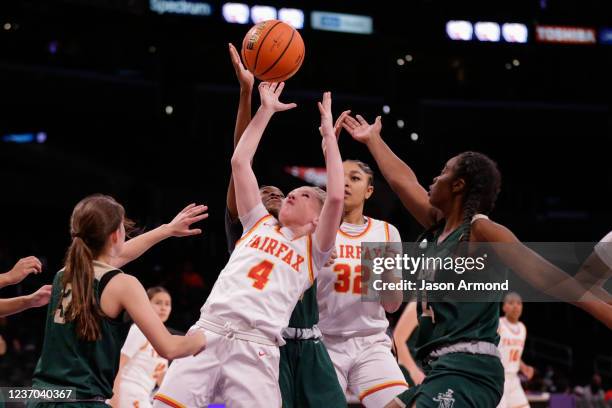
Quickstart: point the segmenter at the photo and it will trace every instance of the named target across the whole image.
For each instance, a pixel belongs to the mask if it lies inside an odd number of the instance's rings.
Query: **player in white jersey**
[[[116,376],[111,404],[115,408],[144,408],[151,407],[152,392],[156,385],[160,385],[168,366],[168,360],[158,354],[139,328],[134,323],[130,329],[125,342],[121,350],[119,370]],[[147,289],[147,294],[153,308],[162,322],[166,322],[171,312],[171,296],[165,288],[158,286]]]
[[[324,336],[324,341],[336,370],[340,384],[346,392],[356,395],[365,407],[382,407],[407,388],[407,383],[391,351],[392,341],[386,333],[388,323],[385,312],[396,312],[402,301],[402,293],[396,290],[393,298],[382,298],[380,302],[372,301],[362,301],[361,242],[392,242],[401,248],[401,238],[397,229],[389,223],[363,216],[364,203],[373,193],[373,172],[365,163],[353,160],[344,161],[345,194],[343,222],[337,234],[336,243],[337,258],[332,268],[325,268],[319,273],[318,294],[320,319],[319,326]]]
[[[278,382],[279,368],[279,345],[284,344],[281,332],[288,324],[290,315],[302,293],[311,285],[319,269],[324,265],[333,249],[338,225],[342,217],[343,197],[342,164],[333,127],[331,109],[331,94],[326,92],[319,106],[323,139],[326,146],[327,198],[322,190],[311,187],[301,187],[291,192],[283,202],[278,218],[283,227],[265,210],[251,163],[265,127],[275,112],[291,109],[296,104],[283,104],[278,99],[285,84],[271,84],[263,82],[259,86],[261,106],[249,124],[234,151],[232,159],[232,172],[235,185],[237,210],[245,231],[201,310],[201,317],[192,330],[203,330],[207,337],[207,349],[197,357],[176,360],[169,369],[154,402],[154,407],[204,407],[211,403],[223,403],[232,408],[249,407],[280,407],[281,399]]]
[[[499,348],[505,373],[504,393],[497,408],[516,408],[529,407],[529,403],[521,385],[518,373],[521,372],[529,379],[533,378],[534,371],[533,367],[526,365],[522,360],[522,355],[524,348],[527,333],[525,325],[519,321],[522,311],[522,299],[517,293],[511,292],[505,296],[503,306],[504,316],[500,320],[498,331],[500,336]]]

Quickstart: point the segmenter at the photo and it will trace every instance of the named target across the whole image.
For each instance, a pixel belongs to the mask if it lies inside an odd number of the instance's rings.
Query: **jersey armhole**
[[[103,291],[106,287],[112,278],[113,278],[119,274],[124,273],[120,270],[113,270],[104,274],[104,276],[100,279],[99,288],[99,298],[101,301]],[[125,315],[125,310],[122,310],[117,317],[113,318],[108,317],[106,318],[112,322],[118,323],[122,323],[126,322]]]

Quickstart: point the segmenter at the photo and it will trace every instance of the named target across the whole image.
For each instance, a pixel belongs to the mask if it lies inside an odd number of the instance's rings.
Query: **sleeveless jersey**
[[[289,323],[289,327],[296,328],[311,328],[319,322],[319,317],[317,299],[317,281],[315,278],[313,285],[305,291],[303,295],[297,303],[290,317]],[[233,252],[235,245],[242,235],[243,229],[239,219],[233,222],[226,207],[225,222],[225,227],[228,250],[230,254]]]
[[[54,279],[51,297],[48,308],[42,353],[33,375],[33,388],[53,388],[70,387],[75,389],[77,399],[90,399],[98,397],[108,398],[112,396],[113,383],[118,370],[120,351],[130,325],[123,322],[121,318],[114,319],[100,318],[101,338],[96,341],[85,341],[77,338],[74,322],[65,322],[64,313],[71,300],[71,292],[69,284],[64,290],[61,281],[64,271],[60,270]],[[94,291],[96,298],[100,303],[100,282],[106,274],[119,271],[113,267],[94,260]]]
[[[237,324],[238,328],[245,330],[257,330],[280,345],[284,344],[281,334],[283,328],[287,327],[291,313],[304,291],[312,285],[318,268],[328,259],[329,253],[318,252],[310,234],[294,239],[290,229],[280,227],[275,219],[259,204],[244,218],[245,232],[238,242],[226,266],[222,271],[201,311],[201,318],[205,320],[207,315]]]
[[[318,290],[320,321],[319,326],[322,332],[327,335],[350,337],[361,337],[384,332],[389,325],[381,302],[373,301],[362,301],[361,276],[361,242],[401,242],[400,234],[394,226],[382,221],[366,217],[366,223],[362,225],[342,224],[337,234],[336,241],[337,258],[332,266],[324,268],[320,272],[318,280]]]
[[[508,321],[505,317],[501,317],[499,321],[499,330],[500,340],[498,348],[499,348],[501,355],[501,359],[505,372],[516,374],[519,372],[521,359],[524,348],[527,333],[526,328],[522,322],[512,323]]]
[[[416,343],[416,357],[420,360],[426,359],[429,353],[437,348],[461,342],[478,341],[488,342],[497,345],[499,340],[497,329],[499,321],[499,301],[501,301],[501,293],[498,300],[485,302],[463,302],[443,299],[427,303],[427,294],[423,291],[418,291],[417,311],[419,316],[419,328]],[[438,244],[438,238],[443,230],[443,226],[431,236],[425,252],[425,257],[441,257],[452,256],[467,229],[461,226],[451,233],[445,240]],[[473,223],[476,219],[482,215],[473,217]],[[425,304],[427,308],[426,313],[423,313]],[[454,274],[453,270],[447,272]],[[503,275],[503,270],[498,272]]]
[[[128,382],[134,385],[140,386],[147,395],[152,392],[156,384],[155,375],[156,371],[164,371],[168,366],[168,360],[159,355],[137,326],[133,324],[130,329],[121,353],[130,358],[129,362],[125,365],[122,371],[122,384]]]

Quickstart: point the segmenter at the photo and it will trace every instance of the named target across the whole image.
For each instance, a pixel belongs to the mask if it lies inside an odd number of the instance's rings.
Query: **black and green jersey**
[[[112,396],[113,383],[118,370],[120,351],[129,330],[129,323],[123,323],[121,319],[100,318],[101,338],[96,341],[85,341],[77,338],[74,322],[65,322],[64,313],[72,298],[70,287],[62,288],[63,269],[56,274],[54,279],[51,299],[48,308],[42,353],[34,372],[33,387],[40,388],[59,388],[63,387],[74,388],[76,392],[76,399],[84,400],[99,398],[108,398]],[[94,260],[94,293],[99,303],[101,292],[111,277],[122,272],[113,267]]]
[[[427,295],[420,292],[418,298],[419,328],[415,345],[417,359],[421,360],[428,356],[430,352],[437,348],[461,342],[472,341],[480,341],[492,343],[496,345],[499,341],[497,330],[499,318],[499,303],[494,301],[480,302],[463,302],[443,299],[433,302],[428,302],[427,305],[433,313],[433,317],[423,316],[423,306],[427,299]],[[442,257],[453,255],[465,231],[465,226],[461,226],[454,231],[441,243],[437,242],[443,227],[434,234],[425,251],[425,256]],[[458,276],[453,271],[446,272]],[[451,275],[450,279],[455,279]]]
[[[317,297],[317,280],[315,279],[311,287],[304,292],[302,298],[297,303],[291,315],[289,322],[289,327],[296,328],[312,328],[319,320]]]

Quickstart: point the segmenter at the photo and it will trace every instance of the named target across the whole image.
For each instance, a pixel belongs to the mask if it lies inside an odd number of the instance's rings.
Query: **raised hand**
[[[278,100],[284,88],[284,82],[276,83],[261,82],[258,87],[260,95],[261,107],[272,112],[276,112],[285,111],[296,107],[297,105],[294,103],[283,103]]]
[[[342,125],[345,119],[345,118],[349,116],[351,112],[351,110],[344,110],[336,120],[335,124],[334,125],[334,130],[336,138],[338,139],[340,135],[342,129]]]
[[[356,118],[347,115],[342,124],[343,128],[348,131],[351,136],[356,140],[362,143],[366,144],[375,137],[379,136],[382,128],[381,117],[377,116],[374,123],[370,125],[361,115],[356,115]]]
[[[170,223],[166,225],[169,235],[175,237],[181,237],[201,234],[202,230],[197,228],[195,229],[190,229],[191,225],[208,217],[207,211],[208,207],[204,205],[197,205],[192,203],[183,209]]]
[[[244,67],[240,58],[239,54],[237,50],[233,44],[229,43],[228,45],[231,61],[235,71],[238,80],[240,84],[241,89],[246,90],[251,90],[254,84],[254,77],[252,73]]]
[[[30,308],[43,306],[48,304],[52,293],[52,285],[44,285],[35,292],[27,296],[28,300],[28,306]]]
[[[19,260],[10,271],[6,273],[7,282],[10,284],[16,284],[20,282],[31,273],[40,273],[42,270],[42,266],[41,262],[37,258],[33,256],[28,257],[19,259]]]
[[[324,92],[323,97],[321,102],[317,102],[320,114],[321,114],[321,123],[320,128],[322,136],[325,137],[329,135],[335,135],[335,132],[333,124],[332,109],[331,111],[332,103],[331,92]]]

